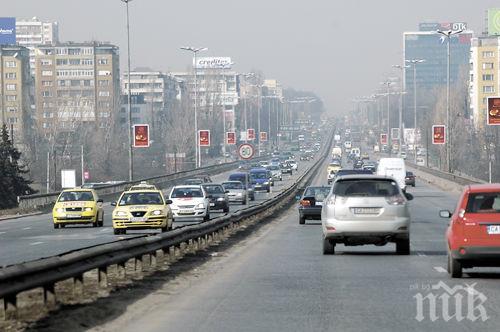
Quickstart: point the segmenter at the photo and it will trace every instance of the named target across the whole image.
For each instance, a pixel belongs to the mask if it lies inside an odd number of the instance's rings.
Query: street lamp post
[[[189,51],[193,53],[193,60],[194,82],[194,116],[195,138],[195,145],[196,163],[196,167],[201,167],[201,148],[199,147],[198,128],[198,123],[197,106],[198,102],[197,91],[198,90],[197,83],[197,69],[196,65],[197,59],[197,52],[208,50],[208,48],[181,47],[182,50]]]
[[[403,81],[404,83],[404,77],[405,69],[410,67],[411,66],[401,65],[393,65],[393,67],[398,69],[401,70],[401,89],[400,93],[399,114],[399,123],[398,121],[399,129],[399,137],[398,139],[399,143],[399,147],[398,154],[399,152],[399,157],[401,156],[402,148],[402,143],[403,129],[402,122],[403,102],[404,90],[404,86]]]
[[[131,65],[130,42],[130,36],[129,13],[129,2],[133,0],[120,0],[126,4],[126,10],[127,32],[127,51],[128,83],[128,116],[128,161],[129,169],[128,180],[131,181],[133,180],[133,132],[132,123],[131,100]]]
[[[390,129],[390,84],[391,86],[392,82],[388,81],[380,83],[383,85],[386,85],[387,87],[387,134],[388,148],[389,156],[391,156],[392,152],[391,136]]]
[[[418,137],[417,132],[417,97],[416,76],[416,68],[417,64],[425,62],[425,60],[421,59],[413,59],[409,60],[404,60],[408,63],[411,63],[413,66],[413,86],[414,92],[413,90],[414,112],[414,161],[416,165],[417,159],[417,147],[419,142],[417,140]]]
[[[449,101],[450,95],[450,56],[451,58],[450,49],[450,44],[451,36],[463,32],[463,30],[449,30],[445,31],[437,30],[436,32],[446,38],[447,42],[447,93],[446,122],[446,149],[447,169],[448,173],[452,171],[451,166],[451,149],[452,141],[451,137],[450,116],[450,99]]]

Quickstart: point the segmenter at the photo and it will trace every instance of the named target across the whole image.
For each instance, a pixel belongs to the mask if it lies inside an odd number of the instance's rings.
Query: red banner
[[[202,147],[209,147],[210,145],[210,130],[199,130],[198,134],[199,140],[199,146]]]
[[[226,135],[226,144],[231,145],[235,145],[236,143],[236,133],[234,132],[227,132]]]
[[[383,145],[387,145],[388,141],[388,135],[386,134],[380,134],[380,143]]]
[[[500,97],[488,97],[488,105],[487,124],[490,125],[500,125]]]
[[[255,130],[253,129],[247,129],[247,140],[255,140]]]
[[[446,127],[443,125],[433,125],[432,128],[432,144],[445,144],[446,142]]]
[[[149,125],[145,124],[136,124],[138,125],[133,125],[134,141],[133,139],[133,147],[148,147],[150,146],[149,133]]]
[[[268,132],[260,132],[260,141],[262,142],[266,142],[268,140],[267,133]]]

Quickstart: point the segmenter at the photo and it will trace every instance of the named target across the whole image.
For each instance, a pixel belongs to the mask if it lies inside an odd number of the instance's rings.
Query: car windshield
[[[245,175],[234,174],[229,176],[229,180],[234,181],[239,181],[243,183],[245,182]]]
[[[66,191],[62,193],[61,192],[60,198],[59,196],[58,202],[62,202],[81,201],[93,201],[94,197],[91,191]]]
[[[203,192],[201,188],[176,188],[172,191],[171,198],[194,198],[203,197]]]
[[[334,186],[333,193],[338,196],[354,196],[377,197],[387,197],[394,196],[399,194],[399,189],[398,185],[395,181],[389,180],[353,179],[346,180],[340,180],[336,182]]]
[[[184,181],[185,184],[190,185],[199,185],[203,184],[203,180],[199,179],[191,179]]]
[[[224,193],[224,188],[220,185],[207,185],[203,187],[207,192],[211,194],[215,194]]]
[[[500,213],[500,192],[492,192],[490,193],[474,193],[469,195],[466,210],[467,213]]]
[[[146,205],[150,204],[157,205],[164,205],[163,200],[161,196],[158,192],[136,192],[132,193],[124,193],[120,199],[119,206],[132,205]]]
[[[255,172],[250,174],[252,180],[253,179],[267,179],[268,177],[267,172]]]
[[[280,170],[280,167],[275,165],[271,165],[273,166],[269,166],[268,169],[272,171],[275,170]]]
[[[347,175],[360,174],[373,174],[373,172],[369,170],[339,170],[336,175],[339,176]]]
[[[331,188],[329,187],[308,187],[304,193],[303,197],[315,197],[316,202],[317,201],[323,201],[329,193]]]
[[[243,189],[243,184],[240,182],[226,182],[222,184],[224,188],[228,190],[233,189],[239,190]]]

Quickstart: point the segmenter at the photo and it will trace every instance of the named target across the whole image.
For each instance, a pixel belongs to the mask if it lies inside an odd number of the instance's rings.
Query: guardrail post
[[[118,277],[125,278],[126,278],[126,261],[117,264],[117,273]]]
[[[150,254],[150,268],[152,268],[156,266],[157,264],[157,252],[155,251],[151,253]]]
[[[43,286],[43,297],[44,305],[48,306],[56,303],[55,289],[55,285],[53,284],[49,284],[51,285],[47,285]]]
[[[105,265],[104,267],[99,267],[98,270],[98,281],[99,287],[106,288],[108,285],[108,279],[107,277],[108,269]]]
[[[78,276],[73,277],[73,295],[77,297],[79,297],[82,295],[83,295],[84,290],[83,283],[83,274]]]
[[[143,259],[142,255],[138,257],[135,257],[134,260],[134,269],[136,273],[139,269],[140,270],[142,271],[143,267]]]
[[[6,297],[3,299],[4,303],[4,319],[7,320],[13,319],[17,318],[17,298],[16,294],[11,296]]]

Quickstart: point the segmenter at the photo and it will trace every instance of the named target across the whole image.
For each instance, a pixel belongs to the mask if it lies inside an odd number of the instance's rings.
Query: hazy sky
[[[402,62],[402,32],[417,30],[418,23],[425,20],[444,22],[465,21],[476,33],[484,30],[486,8],[500,7],[499,1],[489,0],[312,0],[305,1],[291,0],[134,0],[130,2],[131,26],[132,67],[150,67],[157,70],[179,71],[187,69],[190,64],[190,55],[179,50],[179,46],[188,45],[209,47],[208,56],[232,56],[237,72],[247,72],[254,68],[262,70],[267,78],[278,78],[284,86],[313,91],[322,97],[329,111],[350,109],[353,97],[371,94],[385,77],[395,75],[390,65]],[[108,41],[121,47],[122,69],[126,63],[125,5],[119,0],[20,0],[10,1],[4,0],[1,6],[2,10],[1,16],[15,16],[20,18],[38,17],[43,20],[55,20],[59,22],[61,41],[82,41],[93,40]]]

